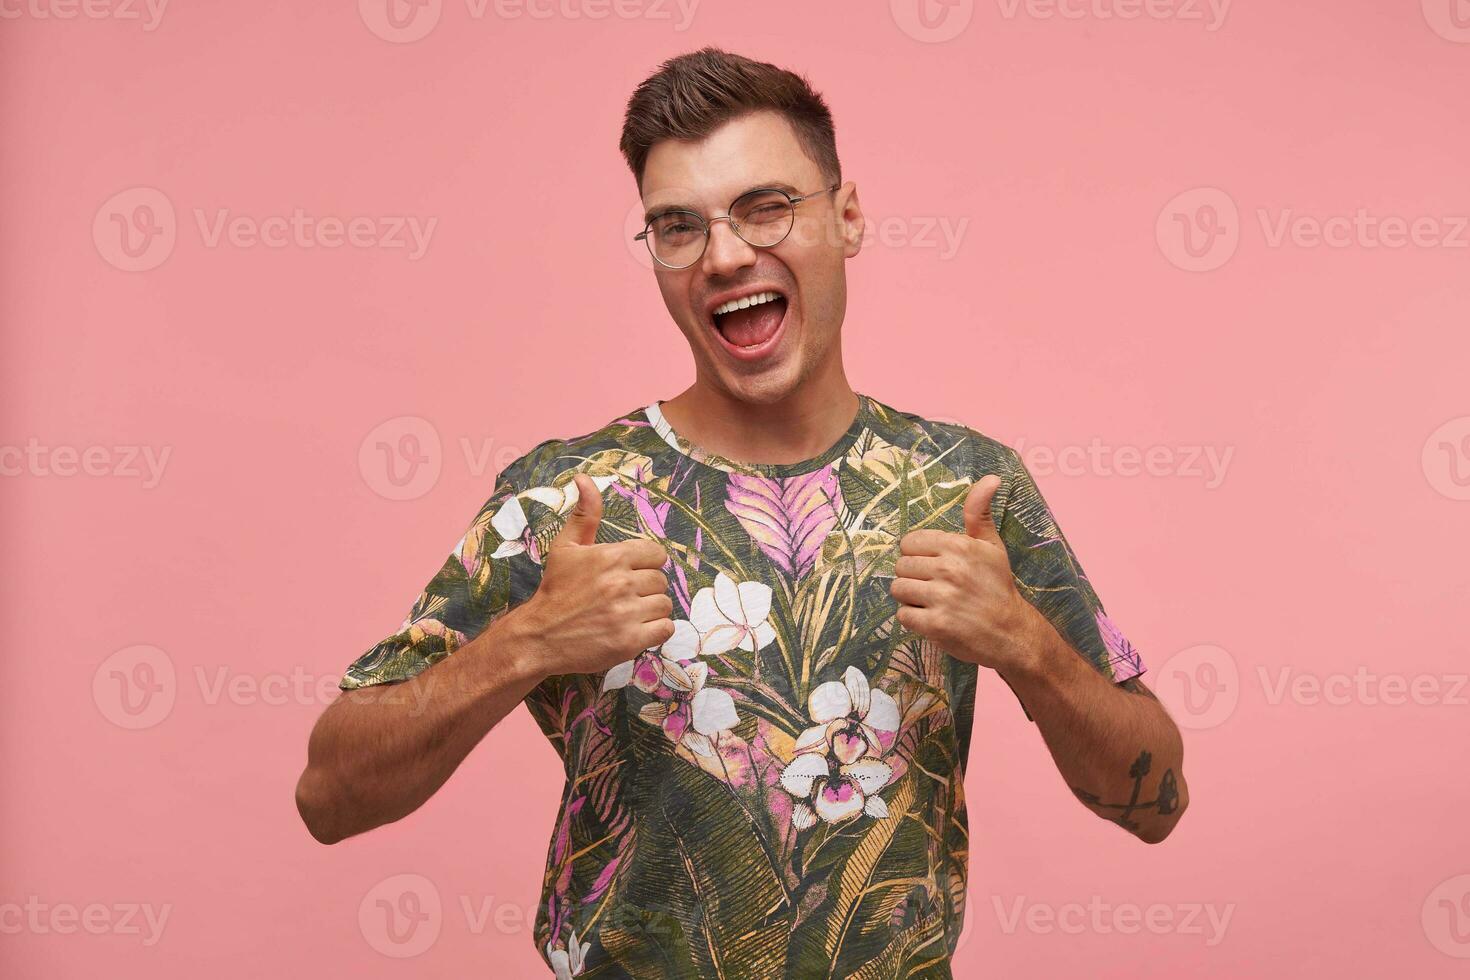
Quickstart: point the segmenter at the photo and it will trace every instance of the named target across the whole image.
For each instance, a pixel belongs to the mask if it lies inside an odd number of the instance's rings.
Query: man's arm
[[[579,493],[574,510],[546,550],[544,572],[534,594],[522,604],[500,613],[467,642],[434,661],[418,650],[407,658],[408,679],[388,681],[377,671],[368,686],[349,691],[323,711],[309,740],[307,765],[297,784],[296,805],[313,838],[330,844],[409,815],[433,795],[480,740],[544,680],[555,675],[601,672],[669,639],[674,631],[663,547],[647,539],[595,543],[604,508],[592,478],[580,472],[573,477]],[[436,593],[419,605],[438,614],[468,605],[459,558],[452,558],[445,566],[457,575],[446,596]],[[456,612],[452,627],[426,616],[418,630],[428,636],[471,629],[474,616]],[[476,553],[489,555],[502,540],[482,543]]]
[[[1182,741],[1177,728],[1151,692],[1123,669],[1141,670],[1126,641],[1118,639],[1116,655],[1102,633],[1102,609],[1023,464],[1012,458],[1011,487],[1002,527],[997,525],[990,504],[1003,480],[990,473],[973,484],[964,502],[965,533],[927,528],[907,533],[901,541],[891,592],[898,602],[897,620],[907,629],[932,640],[953,657],[994,669],[1005,679],[1041,731],[1059,769],[1076,796],[1094,813],[1116,822],[1150,844],[1164,840],[1182,814],[1188,799],[1182,772]],[[1091,656],[1073,643],[1088,642]],[[1081,639],[1069,641],[1058,626]]]
[[[458,652],[405,681],[344,692],[319,718],[309,740],[307,765],[297,784],[296,805],[310,833],[326,845],[400,819],[417,809],[443,785],[473,747],[545,678],[535,665],[546,661],[526,629],[523,607],[504,614]]]
[[[1116,823],[1148,843],[1159,843],[1169,835],[1188,804],[1188,793],[1182,769],[1183,745],[1179,730],[1152,692],[1136,677],[1116,684],[1104,676],[1062,638],[1049,621],[1032,607],[1017,646],[1016,665],[1000,671],[1038,727],[1061,774],[1081,802],[1097,815]]]

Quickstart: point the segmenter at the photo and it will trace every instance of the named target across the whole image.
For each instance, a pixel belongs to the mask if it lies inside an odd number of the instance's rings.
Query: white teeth
[[[781,298],[781,294],[772,291],[769,291],[727,302],[714,309],[713,315],[718,316],[741,309],[763,304]]]

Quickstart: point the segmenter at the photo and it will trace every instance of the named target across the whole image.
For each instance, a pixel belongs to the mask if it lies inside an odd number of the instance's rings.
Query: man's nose
[[[709,238],[703,259],[704,272],[708,276],[727,276],[744,267],[752,265],[756,262],[755,248],[735,234],[729,217],[715,219],[710,225]]]

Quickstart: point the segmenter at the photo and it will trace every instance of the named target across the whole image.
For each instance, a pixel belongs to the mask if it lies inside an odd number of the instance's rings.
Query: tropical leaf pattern
[[[964,916],[969,840],[964,788],[978,670],[901,628],[888,590],[901,536],[922,527],[963,534],[963,498],[981,476],[998,473],[997,520],[1020,590],[1103,675],[1119,682],[1144,671],[1140,656],[1109,618],[1017,453],[966,426],[931,421],[863,396],[851,426],[829,450],[800,464],[747,464],[710,454],[673,431],[655,402],[584,436],[543,442],[512,463],[400,627],[348,666],[342,689],[405,680],[445,658],[536,591],[546,548],[576,504],[575,472],[587,472],[604,498],[599,542],[647,537],[663,545],[676,628],[671,640],[601,674],[549,676],[526,699],[527,708],[564,763],[567,781],[550,841],[535,930],[537,948],[556,977],[686,978],[947,977]]]

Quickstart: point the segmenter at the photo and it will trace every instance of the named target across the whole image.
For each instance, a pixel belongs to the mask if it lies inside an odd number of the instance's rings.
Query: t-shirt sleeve
[[[997,495],[1003,494],[998,529],[1011,563],[1013,575],[1020,593],[1048,618],[1060,635],[1104,676],[1119,683],[1142,674],[1146,668],[1139,653],[1107,615],[1102,604],[1023,461],[1013,449],[1006,448],[1005,455],[1009,471]]]
[[[470,527],[423,590],[397,631],[378,642],[349,665],[338,684],[344,690],[407,680],[457,651],[532,590],[537,567],[525,553],[526,517],[510,479],[504,471],[497,477],[491,496],[480,509]]]

